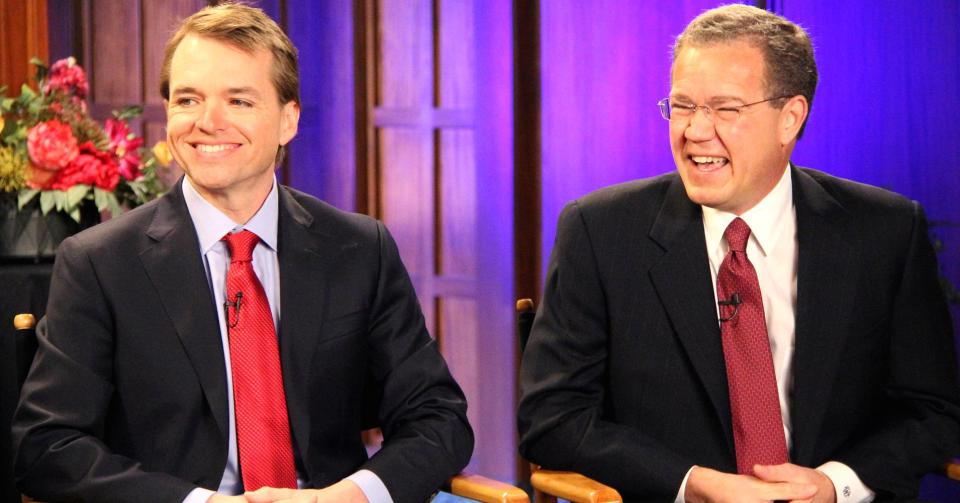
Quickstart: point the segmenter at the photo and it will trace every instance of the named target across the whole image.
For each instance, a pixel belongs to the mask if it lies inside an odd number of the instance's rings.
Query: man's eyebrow
[[[171,95],[186,94],[199,94],[195,87],[185,86],[183,87],[178,87],[174,89],[171,93]]]
[[[726,103],[734,101],[742,103],[745,103],[745,100],[743,98],[736,96],[715,96],[708,101],[711,103]]]
[[[256,97],[260,97],[260,93],[257,89],[247,86],[242,87],[234,87],[228,89],[228,94],[234,95],[237,94],[245,94],[250,95]]]
[[[732,102],[738,102],[743,103],[745,102],[741,97],[721,95],[722,96],[715,96],[710,98],[706,103],[715,104],[720,104]],[[671,95],[669,99],[673,99],[690,102],[692,101],[687,95],[680,93],[676,93],[678,94]]]

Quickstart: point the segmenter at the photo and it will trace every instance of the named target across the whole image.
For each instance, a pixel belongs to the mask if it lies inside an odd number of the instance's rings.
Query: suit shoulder
[[[378,225],[378,220],[367,215],[340,209],[307,193],[285,186],[284,188],[293,198],[313,219],[313,226],[326,233],[335,235],[374,238],[379,234]]]
[[[916,209],[917,203],[902,195],[886,189],[855,181],[838,177],[816,170],[808,168],[799,168],[801,173],[807,175],[849,212],[855,215],[876,216],[881,215],[896,216],[894,215],[912,216]]]

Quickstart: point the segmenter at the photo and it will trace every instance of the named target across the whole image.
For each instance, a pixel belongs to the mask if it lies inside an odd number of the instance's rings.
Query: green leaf
[[[29,62],[34,65],[39,66],[45,66],[45,62],[41,59],[35,56],[33,56],[30,60]]]
[[[28,104],[28,112],[32,115],[38,115],[44,106],[44,104],[40,101],[34,101]]]
[[[90,185],[78,184],[68,189],[66,196],[66,208],[71,209],[78,206],[81,201],[86,197],[92,187]]]
[[[121,215],[123,211],[114,193],[109,193],[108,191],[107,195],[108,207],[113,217],[117,217]]]
[[[42,191],[40,194],[40,202],[41,210],[43,215],[47,215],[56,205],[56,197],[54,191]]]
[[[40,191],[36,189],[22,189],[18,194],[18,210],[21,209],[34,199]]]
[[[94,187],[94,200],[98,211],[104,211],[109,208],[108,192],[98,187]]]
[[[124,120],[128,120],[142,115],[143,111],[143,107],[136,105],[131,105],[123,108],[118,111],[114,111],[113,114],[117,119]]]
[[[20,99],[25,100],[32,100],[37,96],[35,92],[26,84],[21,85],[21,94]]]
[[[54,193],[54,198],[56,202],[56,207],[58,211],[68,211],[67,202],[67,195],[65,191],[59,190],[55,191],[51,191]]]
[[[80,223],[81,217],[80,207],[78,206],[72,209],[69,213],[69,215],[75,222]]]

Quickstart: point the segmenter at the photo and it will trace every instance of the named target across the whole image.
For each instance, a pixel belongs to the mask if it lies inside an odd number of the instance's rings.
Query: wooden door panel
[[[377,106],[407,109],[414,110],[432,104],[433,90],[433,71],[432,1],[428,0],[379,0],[378,21],[379,27],[377,35],[379,52],[377,63],[379,77],[377,81]]]
[[[477,185],[474,152],[474,132],[470,129],[447,129],[439,132],[438,136],[440,165],[439,174],[440,207],[438,214],[439,252],[438,261],[438,272],[444,276],[450,276],[466,280],[475,280],[477,269]]]
[[[473,2],[469,0],[438,0],[437,14],[441,21],[437,26],[438,34],[438,92],[437,101],[439,106],[445,108],[461,108],[472,109],[474,105],[474,70],[475,66],[473,46],[474,32]]]
[[[140,2],[133,2],[126,0],[99,0],[95,2],[90,2],[90,19],[87,32],[91,45],[89,68],[92,74],[91,83],[91,101],[95,104],[116,106],[141,103],[143,96],[143,62],[141,58],[142,50]]]

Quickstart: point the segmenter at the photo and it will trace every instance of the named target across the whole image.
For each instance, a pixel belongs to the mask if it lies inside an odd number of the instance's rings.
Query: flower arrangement
[[[142,113],[142,107],[131,106],[115,112],[102,126],[89,115],[85,99],[89,90],[85,71],[72,57],[57,61],[48,68],[39,59],[30,60],[37,68],[36,77],[39,93],[24,84],[18,98],[3,98],[0,102],[0,194],[16,194],[17,209],[22,210],[38,198],[42,215],[58,210],[80,223],[81,207],[86,201],[92,201],[99,212],[109,211],[115,216],[123,211],[123,207],[132,208],[157,197],[166,190],[156,170],[169,164],[170,155],[165,142],[159,142],[149,151],[143,146],[144,140],[129,129],[128,120]],[[6,86],[0,88],[0,94],[5,95]]]

